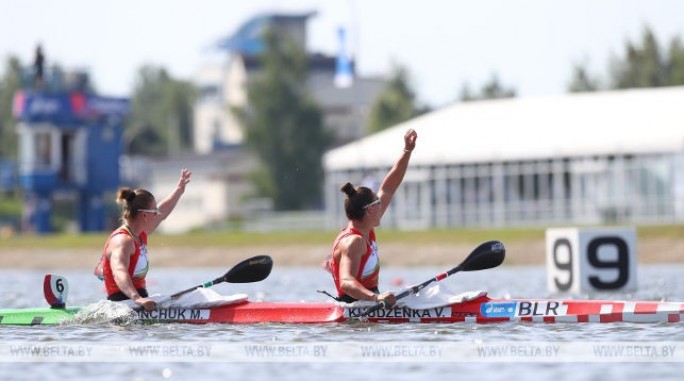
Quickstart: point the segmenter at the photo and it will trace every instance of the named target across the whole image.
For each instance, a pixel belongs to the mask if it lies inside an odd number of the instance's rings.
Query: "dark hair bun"
[[[351,183],[347,182],[344,186],[341,187],[341,191],[351,198],[352,197],[357,193],[355,189]]]
[[[129,203],[133,200],[136,196],[135,192],[132,189],[128,188],[120,188],[118,196],[118,200],[122,201],[124,200]]]

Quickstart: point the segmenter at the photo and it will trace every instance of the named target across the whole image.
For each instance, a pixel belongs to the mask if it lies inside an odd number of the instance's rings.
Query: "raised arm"
[[[378,196],[381,200],[382,210],[383,215],[389,205],[394,194],[401,183],[402,182],[408,166],[412,151],[415,147],[417,138],[417,134],[413,129],[409,129],[404,136],[404,148],[399,158],[395,163],[386,176],[383,181],[378,192]]]
[[[192,173],[187,168],[183,168],[176,188],[167,196],[163,200],[159,202],[157,206],[161,214],[157,216],[157,219],[153,229],[150,231],[154,231],[163,220],[167,218],[170,213],[172,212],[180,198],[184,193],[186,185],[190,182]]]

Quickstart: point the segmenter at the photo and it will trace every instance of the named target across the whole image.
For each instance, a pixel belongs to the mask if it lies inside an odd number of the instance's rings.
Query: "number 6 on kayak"
[[[65,308],[68,294],[68,282],[66,278],[62,276],[50,274],[46,274],[44,280],[44,296],[51,308]]]

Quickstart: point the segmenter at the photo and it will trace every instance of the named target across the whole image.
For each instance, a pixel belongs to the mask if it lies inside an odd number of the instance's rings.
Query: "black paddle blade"
[[[460,271],[471,271],[487,269],[496,267],[503,263],[505,256],[505,248],[503,243],[497,240],[493,240],[481,244],[476,248],[471,253],[458,267]]]
[[[250,258],[239,263],[229,270],[222,279],[224,281],[230,283],[246,283],[257,282],[266,279],[272,270],[273,262],[270,256],[262,255]]]

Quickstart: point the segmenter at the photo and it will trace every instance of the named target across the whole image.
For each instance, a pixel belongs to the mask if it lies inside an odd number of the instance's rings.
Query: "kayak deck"
[[[578,323],[641,322],[645,323],[666,322],[681,322],[684,314],[684,302],[630,302],[626,301],[529,299],[523,300],[491,299],[484,295],[474,299],[445,306],[415,309],[403,307],[375,311],[362,319],[369,322],[390,323],[459,323],[537,322],[550,323]],[[359,320],[366,307],[346,306],[334,303],[310,302],[245,302],[209,308],[168,308],[155,310],[151,312],[137,312],[137,318],[144,323],[167,323],[171,322],[196,324],[217,323],[240,324],[269,323],[329,323]],[[71,321],[80,308],[55,309],[48,308],[0,309],[0,325],[55,325]]]
[[[0,310],[0,325],[57,325],[72,319],[75,314],[81,309],[77,307],[75,308],[58,309],[48,308],[7,309],[5,310]]]

